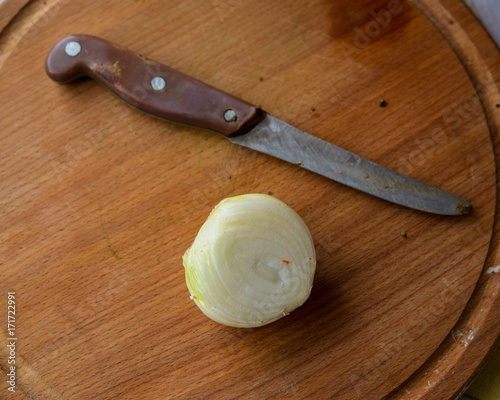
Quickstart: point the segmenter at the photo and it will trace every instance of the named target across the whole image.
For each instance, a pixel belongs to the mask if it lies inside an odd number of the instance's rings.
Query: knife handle
[[[82,76],[87,76],[99,82],[127,103],[151,115],[176,122],[213,130],[229,137],[247,132],[263,118],[265,113],[259,108],[173,69],[102,39],[84,34],[68,36],[57,43],[47,57],[45,68],[49,77],[60,83],[66,83]]]

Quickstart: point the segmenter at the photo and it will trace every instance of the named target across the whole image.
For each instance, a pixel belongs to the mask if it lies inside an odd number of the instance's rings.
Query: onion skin
[[[306,301],[311,292],[316,265],[316,258],[313,241],[308,228],[299,215],[283,202],[271,196],[262,194],[246,194],[225,199],[214,208],[198,233],[193,243],[183,257],[187,285],[192,299],[205,315],[215,321],[228,326],[248,328],[266,325],[288,314]]]

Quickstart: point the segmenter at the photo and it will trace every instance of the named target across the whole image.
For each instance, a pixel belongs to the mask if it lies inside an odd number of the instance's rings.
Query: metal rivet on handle
[[[237,120],[237,115],[234,109],[227,109],[224,113],[224,118],[226,122],[233,122]]]
[[[166,84],[165,80],[161,77],[154,77],[151,81],[151,85],[154,90],[159,91],[164,89],[166,85]]]
[[[81,51],[81,44],[75,41],[71,41],[67,43],[65,47],[65,53],[69,56],[74,57],[78,55]]]

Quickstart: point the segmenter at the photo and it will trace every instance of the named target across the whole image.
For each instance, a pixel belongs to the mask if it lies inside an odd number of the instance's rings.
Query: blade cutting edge
[[[419,181],[373,162],[323,140],[302,131],[271,115],[267,114],[253,129],[242,135],[229,138],[232,142],[298,165],[304,168],[343,184],[391,202],[415,209],[431,213],[447,215],[457,215],[470,213],[472,206],[468,201],[458,196]]]

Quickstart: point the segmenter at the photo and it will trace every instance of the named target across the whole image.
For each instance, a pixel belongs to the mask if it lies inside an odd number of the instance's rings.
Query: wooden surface
[[[4,0],[0,5],[0,32],[10,21],[30,0]]]
[[[359,1],[273,2],[264,7],[250,2],[112,1],[93,6],[77,1],[33,1],[15,17],[0,35],[0,88],[4,101],[0,109],[1,287],[0,315],[7,320],[7,292],[16,291],[17,391],[12,397],[3,382],[0,396],[12,398],[176,398],[205,399],[238,398],[446,399],[454,397],[475,373],[498,334],[498,255],[498,223],[496,216],[496,146],[498,131],[498,55],[481,28],[460,3]],[[304,130],[382,164],[467,198],[475,207],[472,215],[456,218],[434,216],[396,206],[345,187],[291,165],[236,146],[212,133],[157,120],[125,105],[93,81],[83,80],[69,86],[59,86],[46,77],[43,66],[47,52],[60,38],[73,33],[95,34],[141,53],[249,101]],[[188,297],[181,258],[214,205],[225,197],[252,192],[271,193],[300,213],[312,232],[319,261],[312,296],[301,308],[276,323],[257,329],[233,329],[209,321]],[[0,331],[0,366],[8,369],[7,330]]]

